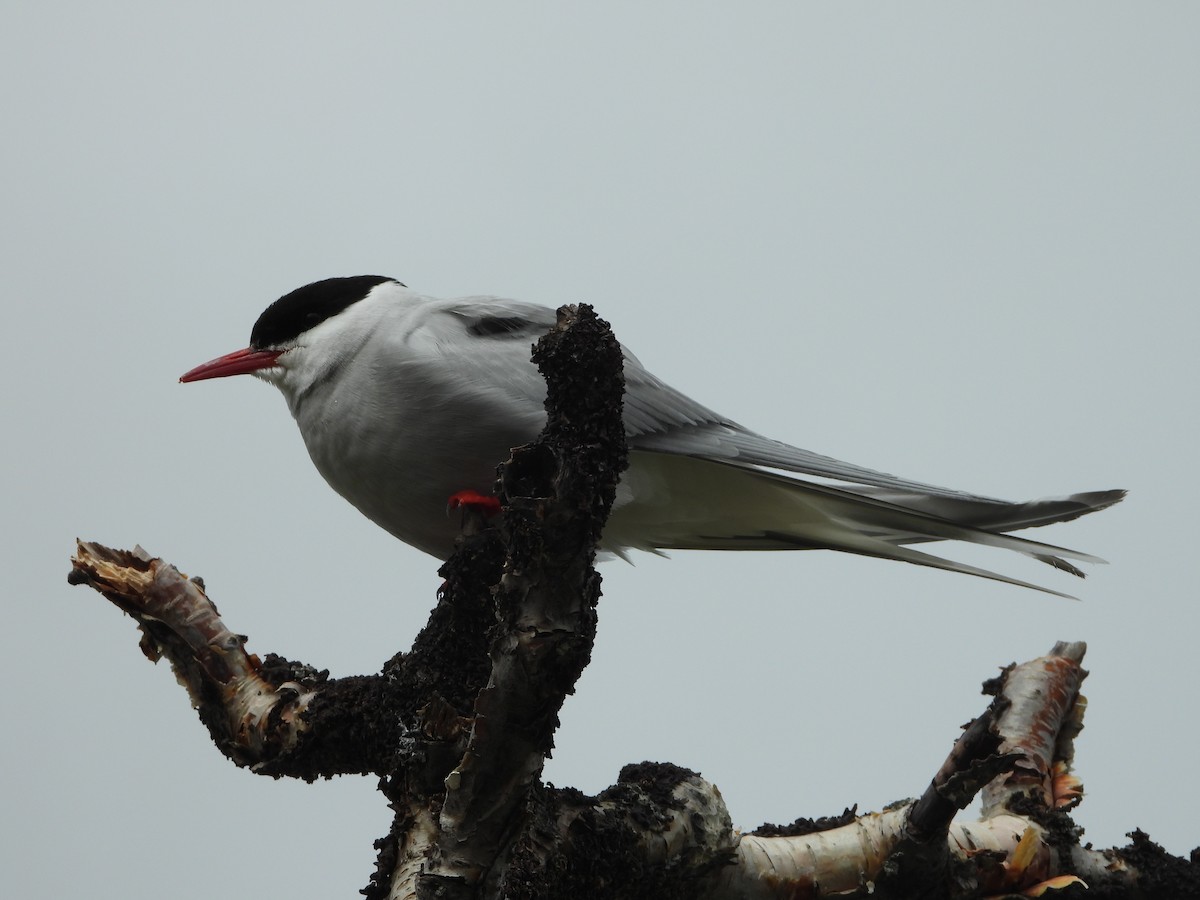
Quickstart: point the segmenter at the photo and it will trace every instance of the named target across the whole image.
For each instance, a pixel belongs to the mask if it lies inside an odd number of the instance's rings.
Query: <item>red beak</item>
[[[246,348],[225,355],[200,365],[190,370],[180,377],[180,382],[185,383],[202,380],[250,373],[274,366],[278,357],[285,351],[273,350],[256,350],[252,348]]]

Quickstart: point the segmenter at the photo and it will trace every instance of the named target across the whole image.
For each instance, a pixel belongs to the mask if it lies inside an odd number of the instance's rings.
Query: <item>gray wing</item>
[[[549,331],[558,320],[555,310],[535,304],[495,297],[468,297],[440,303],[441,310],[456,319],[470,339],[478,339],[479,344],[517,342],[523,345],[531,344]]]
[[[737,466],[778,470],[832,480],[844,491],[959,525],[1000,532],[1068,521],[1118,503],[1126,493],[1121,490],[1097,491],[1016,503],[910,480],[822,455],[762,436],[705,407],[653,376],[627,351],[625,373],[627,386],[625,420],[631,448],[723,462]],[[1081,575],[1077,570],[1058,558],[1047,556],[1044,561]],[[934,538],[912,535],[905,541],[911,543]]]
[[[633,448],[778,469],[884,488],[908,490],[965,498],[973,495],[908,480],[844,462],[766,438],[701,405],[648,372],[638,359],[624,346],[626,390],[624,414],[626,432]],[[528,347],[556,323],[556,313],[551,309],[531,303],[493,297],[468,297],[440,304],[442,310],[452,316],[472,341],[474,357],[522,353],[528,363]],[[544,390],[528,392],[544,398]],[[521,367],[531,373],[532,365]]]
[[[439,376],[460,382],[464,391],[487,393],[511,414],[516,413],[537,423],[526,440],[532,440],[544,419],[545,382],[530,359],[532,345],[556,323],[556,311],[535,304],[495,297],[469,297],[450,300],[434,300],[429,303],[421,331],[436,345],[427,353],[440,358],[453,355],[453,366],[438,365]]]
[[[637,360],[627,353],[625,422],[631,445],[637,448],[781,470],[898,491],[994,502],[988,498],[910,480],[838,460],[762,436],[707,408],[666,384],[644,369]]]
[[[832,458],[765,437],[709,409],[652,375],[628,349],[624,347],[626,389],[624,418],[631,449],[719,462],[746,468],[776,470],[835,481],[840,489],[874,502],[910,510],[960,526],[1006,531],[1069,520],[1120,501],[1124,491],[1104,491],[1015,503],[907,479]],[[474,349],[466,366],[479,366],[481,380],[495,379],[498,368],[507,391],[540,405],[546,393],[544,383],[528,360],[529,346],[556,323],[556,313],[548,308],[518,301],[482,297],[457,300],[444,307],[473,340]],[[912,534],[905,542],[939,539]]]

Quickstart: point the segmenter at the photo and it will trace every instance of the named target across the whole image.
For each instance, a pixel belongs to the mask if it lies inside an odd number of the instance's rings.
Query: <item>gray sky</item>
[[[945,548],[956,557],[1080,593],[1080,604],[962,576],[836,554],[687,554],[607,566],[596,657],[566,708],[548,778],[592,792],[613,782],[622,763],[654,758],[694,768],[719,785],[739,826],[881,806],[924,789],[997,666],[1043,653],[1057,639],[1087,639],[1090,704],[1076,762],[1089,795],[1076,817],[1099,847],[1139,825],[1176,854],[1196,846],[1196,642],[1195,503],[1197,283],[1200,17],[1195,4],[863,5],[737,4],[471,5],[159,4],[11,4],[0,40],[4,114],[2,266],[5,308],[4,577],[1,890],[11,896],[153,897],[211,897],[206,883],[178,884],[178,870],[207,866],[234,895],[355,896],[390,817],[369,778],[308,785],[259,779],[220,758],[166,667],[144,662],[133,625],[95,594],[64,583],[74,536],[146,549],[205,579],[228,622],[258,652],[276,651],[343,674],[369,672],[412,639],[434,601],[436,562],[386,536],[333,493],[313,470],[280,396],[248,378],[181,387],[180,372],[245,344],[255,317],[276,296],[320,276],[389,274],[428,294],[496,293],[549,304],[591,301],[656,374],[748,426],[810,449],[917,479],[1013,499],[1123,486],[1133,493],[1118,509],[1031,535],[1110,558],[1083,583],[1000,551]]]

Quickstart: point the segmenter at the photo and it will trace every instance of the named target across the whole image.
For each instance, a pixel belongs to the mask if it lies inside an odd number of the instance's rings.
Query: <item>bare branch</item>
[[[446,578],[429,621],[408,652],[395,655],[378,674],[331,680],[323,671],[270,654],[260,660],[225,626],[200,581],[149,555],[79,542],[70,580],[93,587],[137,621],[148,658],[167,658],[223,754],[259,773],[310,779],[338,773],[375,773],[395,815],[391,832],[377,843],[379,854],[367,899],[400,898],[793,898],[843,895],[966,898],[1041,893],[1086,881],[1097,895],[1166,898],[1200,895],[1196,864],[1169,856],[1138,831],[1129,847],[1101,852],[1084,847],[1069,813],[1084,797],[1071,768],[1086,702],[1080,693],[1084,644],[1059,644],[1045,657],[1008,668],[984,687],[994,700],[962,733],[921,797],[878,812],[738,833],[717,788],[695,773],[671,764],[642,763],[624,768],[615,785],[594,797],[540,783],[561,707],[591,655],[600,582],[591,565],[624,460],[620,346],[589,307],[561,309],[559,326],[540,343],[536,358],[548,381],[548,427],[535,445],[517,449],[500,470],[501,522],[468,519],[456,553],[439,571]],[[960,823],[954,816],[981,792],[984,815],[976,822]]]
[[[1003,739],[1000,748],[1004,753],[1018,753],[1022,758],[1013,774],[992,783],[983,793],[983,811],[985,816],[1020,804],[1022,800],[1046,811],[1070,805],[1075,798],[1082,795],[1082,786],[1064,776],[1073,756],[1073,740],[1082,727],[1083,704],[1077,705],[1080,686],[1087,673],[1080,665],[1087,646],[1081,642],[1070,644],[1059,642],[1047,656],[1007,669],[1000,682],[1002,695],[1010,701],[998,724],[998,730]]]
[[[495,890],[502,872],[495,864],[505,855],[518,833],[519,815],[553,745],[558,712],[590,658],[595,633],[600,581],[592,566],[601,530],[615,496],[616,477],[625,466],[625,441],[619,413],[623,391],[621,350],[605,324],[588,307],[559,309],[559,325],[540,341],[533,358],[548,379],[547,425],[535,445],[517,450],[501,470],[501,497],[505,508],[503,526],[509,553],[496,595],[498,622],[490,648],[491,674],[487,685],[478,695],[469,746],[461,762],[447,778],[437,850],[421,877],[417,894],[426,897],[472,897]]]
[[[244,650],[244,639],[227,629],[198,579],[189,579],[174,567],[146,554],[139,546],[133,551],[112,550],[94,543],[78,541],[69,582],[93,587],[136,620],[143,634],[140,647],[152,662],[166,656],[220,749],[241,765],[251,765],[274,757],[295,747],[306,727],[303,717],[314,693],[293,680],[271,684],[262,676],[260,660]]]

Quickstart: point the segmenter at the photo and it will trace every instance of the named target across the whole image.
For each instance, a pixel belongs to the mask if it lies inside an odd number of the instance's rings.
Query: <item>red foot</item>
[[[498,514],[501,508],[500,501],[495,496],[484,495],[472,490],[464,490],[451,495],[447,503],[447,512],[459,509],[466,509],[474,511],[488,517]]]

